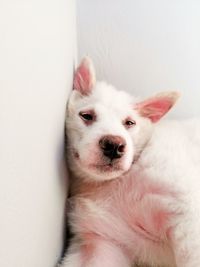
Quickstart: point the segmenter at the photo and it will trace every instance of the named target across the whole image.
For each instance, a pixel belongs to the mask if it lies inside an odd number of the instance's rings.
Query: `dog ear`
[[[88,57],[84,57],[81,62],[76,71],[74,77],[73,88],[81,93],[81,95],[88,95],[91,93],[92,89],[95,85],[96,81],[95,72],[93,64],[90,58]]]
[[[135,108],[141,116],[149,119],[154,123],[158,121],[173,107],[180,95],[178,92],[165,92],[156,95],[153,97],[144,101],[140,102],[135,105]]]

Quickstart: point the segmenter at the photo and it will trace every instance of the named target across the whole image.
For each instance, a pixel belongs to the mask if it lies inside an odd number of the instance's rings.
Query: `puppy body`
[[[200,122],[196,120],[186,122],[166,121],[157,121],[174,105],[176,93],[158,95],[146,101],[140,101],[103,83],[92,84],[94,77],[89,77],[93,72],[87,60],[81,64],[77,72],[78,78],[75,82],[76,86],[69,101],[67,117],[67,131],[69,146],[68,151],[69,163],[71,170],[71,197],[69,201],[69,220],[74,237],[61,266],[66,267],[129,267],[135,264],[152,266],[189,267],[198,267],[200,260],[200,154]],[[117,137],[120,142],[120,154],[115,158],[105,156],[105,147],[99,147],[103,138]]]

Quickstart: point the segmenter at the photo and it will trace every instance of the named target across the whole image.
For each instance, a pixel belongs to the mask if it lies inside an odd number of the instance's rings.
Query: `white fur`
[[[77,161],[71,161],[75,172],[80,171],[79,175],[83,176],[88,179],[105,179],[100,172],[99,176],[96,172],[87,171],[88,166],[85,162],[88,158],[90,154],[94,154],[94,147],[89,146],[95,144],[102,136],[106,134],[119,135],[125,139],[128,149],[123,163],[124,165],[124,170],[116,176],[118,176],[129,169],[132,162],[133,156],[137,154],[143,146],[146,141],[147,137],[151,131],[152,126],[149,120],[140,117],[134,109],[134,103],[136,103],[136,99],[122,91],[117,91],[114,87],[103,82],[97,82],[94,90],[88,97],[81,97],[77,91],[73,89],[68,105],[68,115],[66,120],[67,124],[68,138],[70,142],[69,146],[79,151],[81,162],[82,160],[82,166],[78,165]],[[81,123],[78,114],[81,110],[87,110],[90,109],[94,109],[97,114],[97,123],[90,127],[85,127],[85,125]],[[137,122],[139,124],[128,131],[123,126],[122,121],[129,116],[133,117]],[[108,174],[106,174],[106,179],[111,179],[115,177],[117,173]],[[69,157],[73,159],[73,155],[69,152]],[[141,127],[143,131],[139,131]],[[74,116],[75,113],[78,116]]]
[[[139,100],[122,91],[118,91],[111,86],[103,82],[98,82],[88,96],[82,96],[77,90],[73,90],[69,101],[66,121],[68,141],[68,159],[71,171],[73,203],[75,203],[70,214],[71,227],[75,235],[68,252],[63,260],[62,267],[131,267],[130,257],[125,255],[120,248],[127,246],[131,252],[135,253],[135,261],[153,266],[199,267],[200,263],[200,120],[178,121],[170,121],[164,120],[155,124],[148,119],[141,116],[134,107]],[[133,188],[127,187],[127,196],[137,198],[137,188],[140,188],[140,184],[148,184],[165,186],[170,190],[177,193],[179,197],[170,197],[160,194],[148,194],[140,206],[140,215],[148,222],[149,218],[147,213],[156,206],[167,209],[172,213],[178,213],[169,223],[172,231],[169,238],[164,236],[164,231],[159,236],[159,242],[141,238],[133,233],[120,215],[120,203],[112,202],[116,192],[111,191],[109,197],[103,198],[104,191],[92,197],[77,194],[75,190],[85,183],[98,183],[104,181],[111,181],[111,188],[115,188],[117,181],[121,178],[129,180],[137,174]],[[110,134],[123,137],[127,144],[127,150],[121,161],[121,169],[111,172],[101,171],[88,167],[103,159],[99,155],[98,142],[102,136]],[[80,246],[85,242],[81,235],[83,228],[78,221],[86,223],[91,219],[97,222],[90,227],[95,235],[95,248],[87,264],[83,266]],[[91,126],[86,126],[80,118],[79,111],[94,109],[96,113],[96,120]],[[131,117],[136,121],[136,125],[129,129],[125,128],[122,122],[127,117]],[[123,211],[131,212],[132,201]],[[80,156],[77,160],[75,156],[75,151]],[[98,228],[99,221],[103,222]],[[125,181],[122,186],[127,186]],[[104,238],[99,239],[103,234]],[[121,194],[124,194],[123,188]],[[157,236],[153,235],[149,238]]]

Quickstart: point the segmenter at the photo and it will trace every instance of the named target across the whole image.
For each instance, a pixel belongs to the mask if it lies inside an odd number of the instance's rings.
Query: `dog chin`
[[[131,166],[131,161],[129,162],[128,160],[124,161],[125,160],[121,161],[119,160],[114,162],[109,163],[104,160],[101,160],[97,159],[96,162],[93,160],[89,162],[81,159],[80,154],[76,153],[77,154],[73,154],[73,163],[71,166],[74,172],[80,177],[81,177],[86,180],[95,181],[104,181],[114,179],[119,177],[123,175],[128,172]]]
[[[89,173],[88,171],[88,178],[91,180],[102,181],[111,180],[119,177],[123,175],[124,172],[122,171],[100,171],[96,170],[98,171],[93,170],[93,171]]]
[[[89,180],[104,181],[114,179],[119,177],[126,173],[129,169],[123,167],[119,165],[103,164],[102,165],[98,164],[91,164],[86,167],[85,165],[82,169],[81,167],[83,174],[83,177]],[[80,167],[82,166],[78,166]]]

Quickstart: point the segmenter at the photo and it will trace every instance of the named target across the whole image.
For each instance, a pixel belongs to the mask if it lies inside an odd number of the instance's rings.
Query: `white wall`
[[[0,5],[0,267],[53,267],[61,253],[63,234],[64,205],[66,194],[66,173],[64,159],[64,125],[65,107],[68,93],[71,88],[75,50],[75,0],[1,0]]]
[[[182,97],[172,115],[176,117],[181,117],[200,116],[200,5],[200,1],[196,0],[142,0],[138,1],[134,0],[78,0],[77,4],[78,8],[78,35],[79,55],[80,59],[84,54],[89,54],[93,59],[97,67],[97,75],[99,79],[104,79],[115,85],[120,89],[128,90],[136,95],[147,96],[158,91],[167,90],[178,90],[182,92]]]

